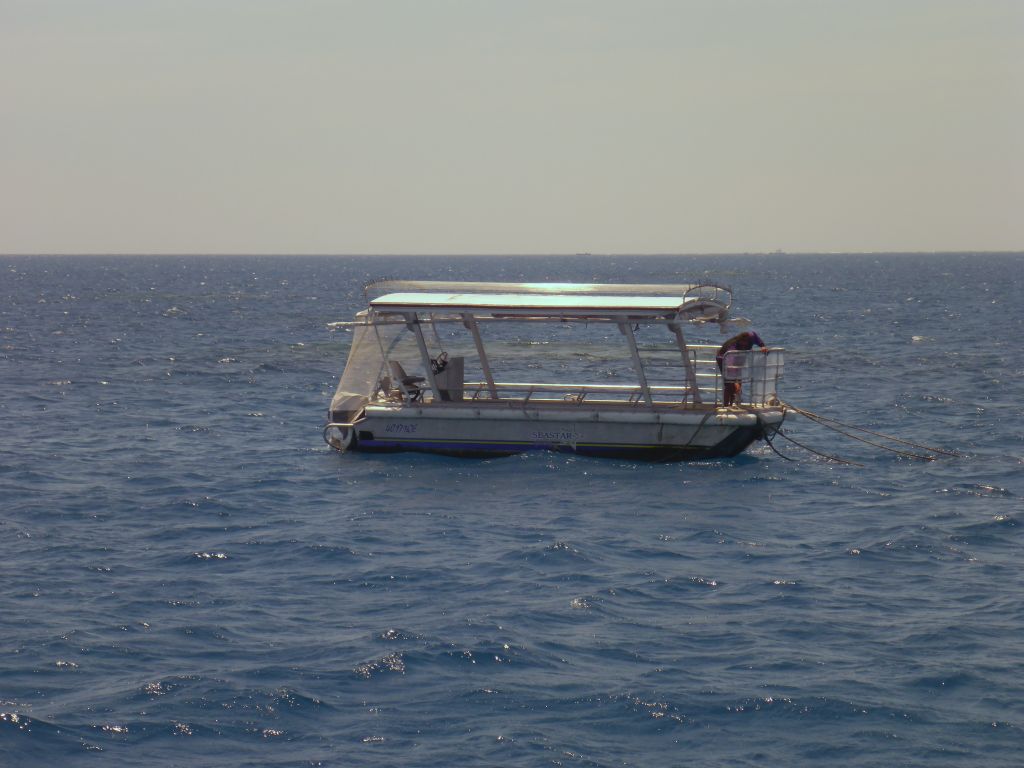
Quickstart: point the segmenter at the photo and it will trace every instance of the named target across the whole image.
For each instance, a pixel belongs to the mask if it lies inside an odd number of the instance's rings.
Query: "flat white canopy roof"
[[[693,292],[713,290],[723,294],[732,294],[727,287],[711,283],[655,284],[571,283],[538,282],[528,283],[461,281],[433,281],[386,279],[372,282],[365,287],[368,296],[370,292],[379,292],[381,296],[390,292],[467,293],[510,294],[589,294],[610,296],[614,295],[679,296],[689,295]]]
[[[676,314],[686,306],[709,305],[707,300],[688,300],[683,296],[654,296],[523,294],[433,293],[393,293],[371,300],[370,305],[373,309],[392,312],[432,312],[505,314],[531,316],[577,317],[600,316],[663,317]]]

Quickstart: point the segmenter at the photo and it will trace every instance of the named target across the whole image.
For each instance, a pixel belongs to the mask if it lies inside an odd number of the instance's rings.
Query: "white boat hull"
[[[335,439],[349,449],[367,451],[416,451],[462,456],[485,456],[508,455],[534,450],[547,450],[591,455],[658,460],[679,460],[735,456],[782,422],[783,412],[778,407],[715,409],[618,410],[580,407],[515,407],[508,404],[470,406],[369,404],[354,423],[336,426]]]

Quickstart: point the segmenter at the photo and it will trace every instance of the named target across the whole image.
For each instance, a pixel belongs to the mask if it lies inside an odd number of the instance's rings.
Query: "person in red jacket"
[[[726,341],[719,349],[716,355],[716,361],[723,376],[723,402],[726,407],[736,404],[740,401],[742,381],[743,356],[739,355],[727,357],[729,352],[738,351],[748,351],[758,345],[766,354],[769,350],[759,335],[752,331],[744,331]]]

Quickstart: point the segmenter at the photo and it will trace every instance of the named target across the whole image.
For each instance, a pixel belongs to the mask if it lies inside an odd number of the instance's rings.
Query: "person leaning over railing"
[[[752,331],[744,331],[726,341],[718,350],[716,356],[716,362],[723,376],[723,404],[727,407],[737,403],[740,399],[742,383],[742,358],[738,362],[734,359],[724,365],[726,356],[730,352],[746,352],[758,345],[766,354],[769,350],[759,335]]]

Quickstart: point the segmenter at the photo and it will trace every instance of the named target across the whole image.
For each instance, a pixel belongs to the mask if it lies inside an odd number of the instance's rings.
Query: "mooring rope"
[[[925,461],[934,461],[936,457],[924,454],[919,454],[890,447],[843,431],[815,419],[810,419],[820,425],[847,437],[895,454],[909,458]]]
[[[898,455],[917,460],[928,461],[934,461],[936,457],[902,450],[870,440],[839,428],[842,427],[872,435],[893,442],[948,456],[963,457],[960,453],[917,443],[854,425],[848,424],[835,419],[811,412],[788,403],[784,403],[784,407],[802,415],[821,426],[849,438]]]
[[[847,437],[883,450],[908,458],[925,461],[934,461],[936,457],[902,450],[863,438],[832,425],[828,422],[881,437],[899,443],[932,451],[946,455],[960,456],[960,454],[915,443],[892,436],[874,432],[865,428],[849,425],[811,412],[783,402],[783,421],[773,427],[767,426],[759,414],[754,414],[761,429],[764,439],[775,454],[788,461],[795,460],[779,452],[773,442],[773,437],[778,436],[811,453],[833,462],[849,465],[863,467],[861,463],[816,450],[791,437],[780,429],[789,410],[801,414],[817,424]]]
[[[802,415],[815,421],[825,427],[855,439],[861,439],[835,428],[824,422],[828,422],[848,429],[852,429],[879,437],[898,443],[940,454],[962,458],[963,454],[957,452],[916,443],[893,436],[878,432],[862,427],[845,423],[833,418],[814,413],[786,403],[785,406]],[[889,450],[896,450],[885,446],[877,446]],[[922,458],[916,454],[907,454],[915,457]],[[935,457],[924,457],[932,461]],[[878,445],[865,440],[868,444]]]
[[[811,448],[796,440],[781,431],[777,431],[776,434],[786,440],[809,452],[824,458],[830,461],[842,464],[863,467],[864,465],[858,462],[846,459],[836,456],[824,453]]]
[[[783,417],[779,424],[773,427],[766,425],[758,412],[754,414],[758,424],[761,428],[762,434],[766,442],[773,452],[781,458],[788,461],[794,461],[796,460],[783,454],[773,444],[771,435],[778,435],[782,424],[785,420],[786,412],[787,411],[783,410]]]

